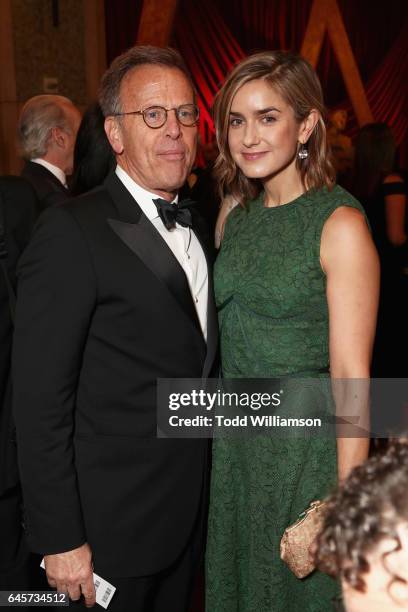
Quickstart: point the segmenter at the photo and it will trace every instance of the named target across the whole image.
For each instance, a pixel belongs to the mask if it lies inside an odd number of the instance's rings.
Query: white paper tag
[[[96,596],[96,603],[105,609],[107,609],[114,594],[117,588],[115,587],[107,581],[95,573],[93,573],[93,579],[95,588]],[[45,570],[45,564],[43,559],[40,565]]]
[[[115,587],[107,581],[98,575],[94,573],[93,577],[96,593],[96,602],[101,606],[106,609],[107,609],[114,594],[117,588]]]

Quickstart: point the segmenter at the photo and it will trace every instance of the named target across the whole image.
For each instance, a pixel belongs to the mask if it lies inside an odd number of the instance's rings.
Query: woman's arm
[[[215,230],[215,245],[216,249],[220,248],[224,233],[225,224],[228,216],[231,211],[238,203],[231,195],[227,195],[222,201],[220,206],[220,210],[217,218]]]
[[[406,242],[407,238],[405,230],[406,200],[406,195],[404,192],[404,184],[401,177],[395,173],[387,176],[384,180],[384,185],[391,186],[389,185],[401,186],[401,193],[395,193],[384,195],[385,205],[386,232],[389,242],[394,246],[401,246]]]
[[[329,343],[331,375],[333,379],[369,379],[372,348],[375,334],[379,289],[379,263],[377,254],[363,214],[357,210],[349,207],[341,207],[335,211],[324,225],[321,242],[321,265],[327,277],[327,296],[329,312]],[[355,382],[339,386],[339,393],[335,395],[337,415],[350,415],[359,416],[359,426],[369,430],[368,384]],[[369,437],[355,438],[337,438],[339,479],[343,480],[354,466],[365,460],[368,454]],[[353,391],[357,385],[360,391],[358,399]]]

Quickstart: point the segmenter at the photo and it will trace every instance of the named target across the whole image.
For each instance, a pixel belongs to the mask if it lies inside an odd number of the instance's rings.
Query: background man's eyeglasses
[[[155,106],[149,107],[143,110],[118,113],[114,116],[137,115],[142,115],[144,121],[147,126],[154,129],[160,128],[166,123],[168,112],[174,110],[179,123],[187,127],[195,125],[199,118],[199,108],[194,104],[186,104],[178,107],[168,109],[160,106]]]

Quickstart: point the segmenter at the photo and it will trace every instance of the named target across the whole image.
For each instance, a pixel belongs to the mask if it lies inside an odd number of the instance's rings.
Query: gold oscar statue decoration
[[[350,99],[360,126],[374,121],[366,96],[360,74],[350,43],[338,5],[336,0],[314,0],[301,50],[301,54],[316,68],[317,63],[326,30],[333,47],[345,84]]]

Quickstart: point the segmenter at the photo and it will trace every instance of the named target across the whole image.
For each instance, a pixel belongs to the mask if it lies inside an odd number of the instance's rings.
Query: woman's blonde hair
[[[326,134],[325,118],[326,114],[320,82],[314,70],[306,60],[294,53],[282,51],[271,51],[258,53],[246,58],[233,69],[215,98],[213,108],[215,126],[219,152],[215,165],[214,173],[217,180],[221,197],[230,194],[242,204],[247,200],[256,197],[262,188],[259,181],[245,177],[232,158],[228,145],[229,119],[232,102],[238,90],[245,84],[253,80],[262,79],[277,91],[293,110],[296,119],[299,123],[307,118],[313,108],[318,112],[319,119],[306,145],[309,156],[304,159],[296,158],[296,165],[301,174],[302,184],[308,189],[318,189],[326,185],[329,189],[333,186],[335,175],[329,156]]]

